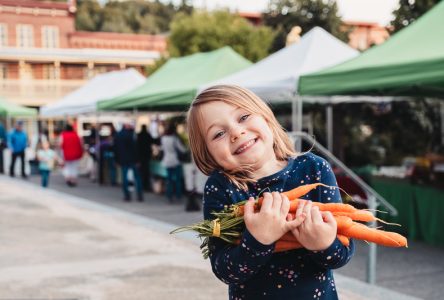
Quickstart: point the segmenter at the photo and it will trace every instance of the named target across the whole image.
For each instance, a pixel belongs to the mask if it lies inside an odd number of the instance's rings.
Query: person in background
[[[59,160],[55,152],[50,147],[50,143],[46,140],[42,140],[39,144],[37,152],[37,158],[39,162],[39,171],[41,175],[41,186],[46,188],[48,185],[51,171],[53,170],[57,160]]]
[[[110,181],[111,186],[117,186],[116,173],[115,156],[114,152],[114,148],[113,133],[109,134],[111,135],[101,138],[100,146],[99,165],[99,183],[104,185],[105,181],[105,168],[108,172],[108,176]]]
[[[114,143],[115,147],[115,155],[116,163],[120,165],[122,172],[122,187],[124,195],[124,201],[128,202],[131,201],[131,198],[129,190],[128,173],[132,169],[138,200],[138,201],[143,202],[143,193],[141,181],[139,172],[138,167],[139,163],[138,159],[136,142],[135,137],[134,128],[131,123],[127,122],[123,126],[116,136]]]
[[[166,191],[166,196],[171,204],[174,200],[173,198],[174,190],[177,200],[180,200],[182,196],[182,182],[183,178],[182,173],[182,167],[178,157],[178,152],[184,153],[186,149],[178,137],[176,133],[176,128],[174,123],[170,122],[167,126],[165,131],[165,135],[161,137],[161,149],[163,152],[163,157],[161,163],[166,168],[167,172]]]
[[[15,177],[15,162],[18,157],[21,161],[21,175],[23,178],[27,178],[25,171],[25,150],[28,145],[28,141],[27,134],[23,130],[23,122],[19,120],[16,124],[14,129],[9,133],[8,138],[8,147],[11,151],[12,155],[9,173],[11,177]]]
[[[6,146],[7,141],[6,132],[4,127],[2,123],[0,121],[0,174],[2,174],[4,173],[3,156],[3,151]]]
[[[92,160],[92,170],[91,170],[89,178],[90,178],[92,182],[96,182],[97,178],[97,174],[99,170],[100,173],[99,167],[99,163],[98,160],[97,153],[99,146],[98,144],[97,146],[97,137],[101,138],[100,137],[100,135],[98,136],[99,132],[100,131],[96,129],[96,125],[92,123],[90,130],[90,134],[84,138],[84,142],[87,146],[87,151],[89,155]]]
[[[73,187],[77,185],[78,169],[79,161],[83,154],[83,149],[81,141],[79,137],[70,124],[67,124],[64,131],[60,134],[60,145],[63,155],[64,163],[63,174],[65,178],[65,181],[68,186]]]
[[[31,168],[31,172],[29,172],[33,175],[37,173],[41,173],[39,171],[39,164],[38,160],[37,155],[38,150],[41,149],[41,146],[43,142],[48,142],[48,131],[44,129],[39,129],[37,133],[33,134],[30,138],[30,147],[32,151],[32,157],[33,158],[29,159],[29,164]]]
[[[137,135],[137,144],[138,152],[140,163],[140,169],[142,185],[145,191],[152,191],[151,185],[150,170],[150,163],[152,155],[152,151],[153,139],[151,135],[148,131],[146,125],[142,125],[141,130]]]

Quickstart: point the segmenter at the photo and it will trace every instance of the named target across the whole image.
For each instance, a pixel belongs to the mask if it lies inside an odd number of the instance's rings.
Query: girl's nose
[[[235,142],[243,133],[244,135],[244,130],[240,127],[236,127],[238,128],[232,128],[231,133],[231,142]]]

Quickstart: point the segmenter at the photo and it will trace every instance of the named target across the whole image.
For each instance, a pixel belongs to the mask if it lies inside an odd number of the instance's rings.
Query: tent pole
[[[441,145],[444,145],[444,102],[441,101],[440,103],[440,107],[441,123]]]
[[[367,258],[367,259],[366,282],[370,284],[375,284],[376,280],[376,273],[377,251],[377,247],[375,243],[369,243],[369,250]],[[372,211],[377,209],[377,201],[374,195],[367,193],[368,205],[369,210]],[[376,222],[371,222],[370,227],[376,227]]]
[[[326,127],[327,135],[327,148],[329,152],[333,153],[333,106],[332,104],[328,104],[326,108]]]
[[[301,132],[302,130],[302,99],[299,95],[295,94],[293,98],[292,105],[292,131]],[[297,152],[301,152],[301,139],[298,139],[295,143],[295,147]]]
[[[292,106],[292,111],[291,120],[292,130],[293,132],[297,131],[297,107],[296,100],[297,102],[296,95],[291,102]]]
[[[96,127],[95,146],[95,150],[96,162],[95,167],[96,167],[95,171],[96,181],[99,186],[101,184],[100,171],[101,166],[100,163],[101,158],[100,155],[100,113],[98,110],[95,114],[96,122]]]

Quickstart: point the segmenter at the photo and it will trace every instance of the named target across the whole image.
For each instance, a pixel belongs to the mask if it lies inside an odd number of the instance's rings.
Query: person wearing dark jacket
[[[0,121],[0,174],[2,174],[4,173],[3,160],[3,151],[6,147],[7,143],[7,138],[6,131],[2,123]]]
[[[26,163],[25,155],[25,151],[28,144],[27,134],[23,131],[23,121],[18,121],[14,129],[9,133],[8,140],[8,146],[10,149],[12,154],[10,166],[10,176],[13,177],[16,175],[14,174],[15,168],[15,163],[18,157],[21,161],[21,174],[23,178],[27,178],[25,171],[25,161]]]
[[[141,130],[137,135],[137,144],[138,152],[140,163],[140,167],[141,179],[143,188],[147,191],[151,191],[150,168],[150,162],[152,155],[152,151],[153,139],[151,135],[148,131],[146,125],[142,125]]]
[[[115,155],[116,163],[120,165],[122,172],[122,187],[124,195],[124,201],[131,201],[131,198],[128,186],[129,186],[128,179],[128,171],[132,169],[137,195],[139,201],[143,202],[143,194],[140,176],[138,168],[139,163],[138,158],[137,149],[134,130],[132,125],[128,123],[125,123],[122,129],[116,136],[115,143],[114,142],[115,150]]]

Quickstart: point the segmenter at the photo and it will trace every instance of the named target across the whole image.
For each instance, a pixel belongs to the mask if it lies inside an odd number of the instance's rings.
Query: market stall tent
[[[294,99],[297,89],[298,80],[300,76],[332,66],[345,61],[358,55],[359,52],[342,42],[320,27],[315,27],[304,35],[298,43],[293,44],[278,51],[249,67],[236,73],[202,86],[201,89],[214,84],[235,84],[249,89],[265,100],[271,103],[276,103],[289,102]]]
[[[131,110],[135,109],[164,111],[183,110],[187,108],[195,96],[199,86],[218,79],[250,66],[251,62],[244,58],[229,47],[224,47],[210,52],[193,54],[185,57],[177,58],[172,58],[164,65],[146,80],[144,84],[121,96],[111,99],[98,102],[99,110]]]
[[[304,95],[385,95],[408,96],[427,96],[443,98],[444,88],[444,1],[442,1],[412,24],[395,34],[387,41],[381,45],[369,49],[360,56],[328,69],[302,76],[299,82],[299,94]]]
[[[107,98],[114,97],[125,93],[144,83],[146,78],[134,69],[128,69],[126,70],[110,72],[97,75],[80,88],[67,95],[58,101],[42,107],[40,114],[44,117],[69,116],[96,112],[97,108],[97,102],[102,99]]]
[[[37,116],[37,109],[30,108],[19,105],[11,102],[1,97],[0,98],[0,116],[5,117],[30,117]]]

